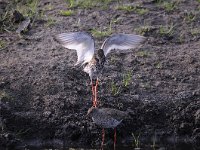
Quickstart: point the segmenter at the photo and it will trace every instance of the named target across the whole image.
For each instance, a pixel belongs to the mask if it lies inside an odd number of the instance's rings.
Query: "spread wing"
[[[138,46],[143,40],[144,42],[145,37],[139,35],[129,34],[116,34],[112,36],[105,40],[103,44],[102,45],[101,49],[103,49],[105,57],[112,49],[114,49],[125,50],[134,48]]]
[[[81,63],[83,63],[83,64],[90,61],[92,58],[94,54],[94,41],[91,35],[85,32],[71,32],[67,33],[62,33],[55,36],[56,41],[57,41],[64,47],[69,49],[73,49],[76,50],[78,58],[78,59],[75,65],[77,65]]]

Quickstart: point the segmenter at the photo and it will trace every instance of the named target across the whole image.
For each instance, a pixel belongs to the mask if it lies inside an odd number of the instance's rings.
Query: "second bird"
[[[121,111],[116,109],[108,108],[99,108],[101,109],[94,107],[90,107],[88,111],[87,116],[91,116],[95,124],[101,127],[102,127],[102,143],[101,145],[103,149],[105,134],[104,128],[113,128],[114,130],[114,148],[115,150],[116,140],[116,127],[125,119],[131,119],[131,118],[128,113],[128,112]]]
[[[131,34],[115,34],[106,39],[103,43],[100,49],[96,50],[95,49],[95,43],[93,37],[89,34],[85,32],[71,32],[67,33],[62,33],[55,36],[56,41],[57,41],[63,46],[68,49],[72,49],[76,50],[78,58],[78,59],[75,65],[80,65],[78,64],[84,65],[84,72],[88,73],[89,74],[92,86],[93,102],[93,106],[95,106],[96,108],[97,102],[97,92],[98,78],[102,72],[106,58],[107,54],[113,49],[125,50],[134,48],[138,46],[145,39],[143,36]]]

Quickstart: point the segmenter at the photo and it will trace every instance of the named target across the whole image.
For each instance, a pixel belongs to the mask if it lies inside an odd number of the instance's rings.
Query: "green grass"
[[[144,8],[136,8],[135,11],[137,14],[142,15],[146,14],[150,11],[148,9]]]
[[[13,16],[13,13],[11,9],[7,8],[4,12],[0,13],[0,32],[2,32],[6,31],[11,32],[8,30],[12,30],[14,25],[13,18],[12,20]],[[6,7],[12,7],[10,5]]]
[[[194,36],[195,36],[200,34],[200,28],[194,28],[190,30],[190,33]]]
[[[56,20],[50,17],[49,17],[46,24],[44,25],[48,27],[53,26],[56,22]]]
[[[151,54],[147,51],[143,51],[145,50],[142,51],[138,51],[136,54],[137,57],[147,57]]]
[[[31,129],[32,128],[28,128],[26,129],[21,129],[18,131],[16,133],[17,136],[21,136],[27,134]]]
[[[86,9],[89,9],[97,6],[97,2],[92,0],[81,0],[83,1],[79,1],[79,3],[77,5],[78,7]]]
[[[143,15],[148,13],[149,11],[149,10],[145,8],[141,8],[138,6],[123,5],[122,6],[118,6],[117,9],[120,10],[126,11],[129,12],[134,12],[140,15]]]
[[[11,17],[11,15],[9,11],[5,11],[7,12],[0,14],[0,20],[3,24],[3,20],[4,21]]]
[[[94,29],[91,30],[92,36],[97,37],[95,38],[100,38],[108,36],[112,34],[112,26],[113,20],[111,20],[109,26],[108,28],[107,26],[107,30],[103,31],[102,30]]]
[[[1,39],[0,44],[0,49],[4,48],[6,45],[5,41],[2,41]]]
[[[141,35],[145,35],[147,33],[152,29],[154,28],[151,26],[147,25],[145,26],[141,26],[133,30],[136,32]]]
[[[158,61],[155,65],[155,68],[158,69],[162,69],[162,64],[159,62]]]
[[[37,10],[39,2],[39,0],[27,0],[25,4],[24,5],[20,3],[18,4],[17,2],[16,10],[20,12],[23,16],[32,17],[33,17],[37,14]]]
[[[177,2],[169,2],[165,1],[166,2],[163,2],[162,6],[167,12],[174,11],[172,10],[176,9],[177,5]]]
[[[65,16],[70,16],[74,14],[74,11],[70,10],[64,10],[66,11],[62,10],[60,11],[60,15]]]
[[[65,1],[69,3],[69,8],[72,8],[76,6],[76,1],[74,0],[67,0]]]
[[[51,3],[50,3],[44,7],[44,10],[51,11],[49,10],[53,10],[53,5],[52,7]]]
[[[111,91],[112,95],[116,96],[117,95],[120,93],[121,87],[122,86],[117,86],[116,83],[115,84],[112,80],[111,85]]]
[[[99,38],[105,37],[111,35],[112,33],[113,32],[109,30],[105,31],[101,31],[96,29],[92,29],[92,31],[91,32],[94,37]]]
[[[184,21],[189,22],[187,23],[193,22],[196,18],[196,14],[193,12],[186,12],[184,15]]]
[[[116,9],[121,10],[125,11],[130,12],[134,11],[134,7],[129,5],[123,5],[121,6],[116,7],[118,8]]]
[[[159,34],[165,36],[172,36],[174,32],[174,27],[175,27],[172,23],[171,25],[161,26],[160,26],[159,30]]]
[[[157,145],[156,144],[157,137],[155,132],[154,134],[151,147],[154,149],[152,150],[156,150]]]
[[[168,12],[170,12],[176,9],[178,4],[180,3],[180,0],[174,1],[169,1],[161,0],[157,0],[156,2],[158,6],[159,7],[160,7],[167,11]]]
[[[132,134],[133,140],[133,144],[135,148],[140,148],[140,134],[139,134],[136,136],[133,132]]]
[[[123,75],[123,84],[126,88],[126,86],[130,85],[132,77],[132,73],[133,72],[129,71],[127,73]]]
[[[79,1],[75,0],[67,0],[65,1],[69,4],[69,8],[73,8],[77,7],[81,8],[88,9],[95,7],[101,7],[106,8],[104,7],[109,5],[108,4],[113,0],[77,0]]]
[[[180,43],[184,42],[185,40],[185,33],[184,32],[180,32],[179,35],[178,39]]]
[[[0,90],[0,101],[3,100],[7,101],[11,99],[10,95],[5,91],[4,90]]]

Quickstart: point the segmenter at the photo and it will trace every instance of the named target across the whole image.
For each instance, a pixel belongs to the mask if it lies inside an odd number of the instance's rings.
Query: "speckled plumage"
[[[97,80],[103,69],[107,54],[113,49],[117,49],[124,50],[131,49],[136,47],[145,39],[143,36],[131,34],[125,34],[119,33],[121,34],[115,34],[106,39],[99,50],[95,50],[95,43],[93,37],[89,34],[85,32],[70,32],[68,33],[62,33],[55,36],[56,41],[58,41],[64,47],[69,49],[73,49],[77,51],[78,61],[77,59],[76,65],[80,64],[85,65],[84,70],[84,72],[88,73],[92,82],[95,80]]]
[[[127,112],[124,112],[116,109],[108,108],[101,108],[91,107],[88,111],[88,116],[91,116],[93,121],[94,121],[95,124],[103,128],[114,128],[119,125],[122,121],[124,119],[128,118],[129,116]]]
[[[96,81],[102,72],[104,65],[104,64],[106,60],[105,56],[102,49],[99,49],[94,55],[91,61],[87,63],[83,70],[84,70],[84,72],[88,73],[90,77],[91,82],[92,82],[94,85]]]
[[[143,36],[131,34],[125,34],[119,33],[121,34],[115,34],[106,39],[99,50],[95,50],[95,43],[93,37],[89,34],[85,32],[71,32],[67,33],[62,33],[55,36],[55,40],[57,41],[63,46],[68,49],[72,49],[76,50],[78,58],[76,64],[74,65],[80,65],[78,64],[84,65],[84,72],[88,73],[89,74],[92,86],[93,102],[93,106],[97,107],[97,93],[98,79],[102,72],[106,58],[107,54],[112,50],[114,49],[125,50],[134,48],[138,46],[145,39]]]

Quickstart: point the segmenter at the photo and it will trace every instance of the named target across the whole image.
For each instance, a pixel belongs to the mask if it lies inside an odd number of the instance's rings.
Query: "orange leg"
[[[94,104],[96,104],[93,106],[97,107],[97,91],[98,93],[97,89],[98,85],[98,80],[96,80],[96,83],[94,93],[94,98],[95,96],[94,100]]]
[[[101,149],[103,149],[104,142],[105,136],[105,131],[103,127],[102,132],[102,138]]]
[[[117,137],[116,132],[116,127],[114,130],[114,150],[115,150],[116,144],[116,135]]]
[[[96,107],[95,100],[95,87],[92,83],[92,98],[93,106]]]

